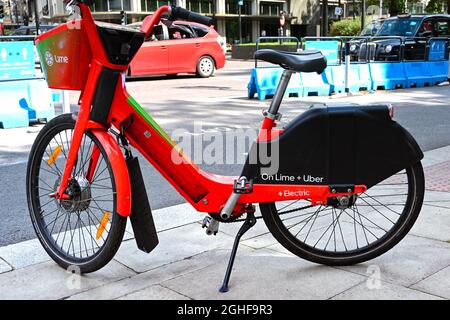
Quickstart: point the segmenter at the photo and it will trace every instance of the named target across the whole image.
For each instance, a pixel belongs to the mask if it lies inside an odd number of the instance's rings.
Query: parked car
[[[385,19],[381,26],[370,42],[361,44],[359,51],[359,60],[366,60],[366,59],[378,61],[398,61],[401,55],[401,46],[403,40],[404,42],[404,56],[405,60],[421,60],[425,59],[427,42],[432,37],[445,37],[450,38],[450,33],[449,29],[450,21],[450,15],[441,14],[417,15],[406,14]]]
[[[35,25],[31,25],[27,26],[21,26],[13,31],[11,34],[11,36],[20,36],[31,35],[35,35],[37,34]],[[54,28],[56,26],[52,25],[40,25],[39,28],[39,33],[41,34],[45,32]]]
[[[135,56],[130,65],[128,72],[128,76],[164,75],[175,75],[181,73],[192,73],[205,78],[212,76],[216,70],[224,67],[225,63],[226,44],[225,39],[220,36],[213,27],[209,27],[201,24],[183,21],[175,21],[163,20],[160,24],[154,27],[152,34],[146,40]],[[132,27],[139,28],[141,24],[133,24]]]
[[[360,35],[360,36],[364,37],[369,36],[374,36],[380,29],[385,19],[376,19],[368,23],[362,31]]]
[[[375,19],[367,24],[361,32],[359,36],[360,37],[356,37],[350,41],[350,48],[349,46],[351,61],[360,61],[360,56],[359,52],[362,44],[366,43],[370,37],[375,36],[380,29],[385,19]],[[344,59],[344,55],[342,55],[342,59]]]

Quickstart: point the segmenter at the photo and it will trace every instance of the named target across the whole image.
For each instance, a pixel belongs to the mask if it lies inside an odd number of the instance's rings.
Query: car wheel
[[[215,64],[214,60],[210,57],[208,56],[204,56],[199,59],[199,60],[197,64],[197,75],[202,78],[206,78],[210,77],[214,74],[215,70]]]

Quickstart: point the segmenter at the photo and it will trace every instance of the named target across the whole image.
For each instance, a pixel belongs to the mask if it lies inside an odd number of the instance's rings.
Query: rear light
[[[225,38],[219,35],[216,40],[218,42],[222,49],[224,53],[225,55],[227,50],[226,42]]]
[[[393,119],[394,119],[395,115],[395,108],[391,105],[389,103],[388,107],[389,113],[390,118]]]

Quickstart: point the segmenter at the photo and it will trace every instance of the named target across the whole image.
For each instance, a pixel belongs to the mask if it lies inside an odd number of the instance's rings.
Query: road
[[[196,135],[213,134],[239,128],[252,128],[257,129],[262,118],[261,111],[268,107],[269,101],[248,100],[246,89],[252,62],[229,61],[225,69],[218,71],[215,77],[210,79],[199,79],[192,76],[180,76],[174,79],[159,77],[129,80],[127,85],[129,92],[136,98],[161,126],[171,134],[181,129],[193,134],[200,125],[202,130]],[[358,95],[353,97],[324,97],[292,98],[286,99],[281,108],[283,115],[282,124],[286,123],[314,103],[327,103],[344,102],[367,103],[390,102],[396,107],[396,120],[410,131],[415,137],[424,151],[450,145],[450,91],[448,86],[419,89],[401,90]],[[35,237],[28,215],[25,192],[25,178],[27,157],[33,140],[42,126],[38,125],[31,127],[18,129],[0,130],[0,246],[19,242]],[[182,197],[149,165],[141,158],[141,163],[148,193],[153,209],[161,208],[185,202]],[[229,164],[211,165],[199,164],[202,168],[219,174],[238,175],[241,164]],[[76,102],[77,96],[73,92],[71,99]],[[228,151],[238,152],[233,145]]]

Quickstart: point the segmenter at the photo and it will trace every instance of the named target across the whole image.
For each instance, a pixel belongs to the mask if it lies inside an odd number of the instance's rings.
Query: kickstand
[[[219,291],[223,293],[228,292],[229,288],[228,289],[228,284],[230,279],[231,273],[233,266],[239,243],[242,236],[251,228],[256,224],[256,219],[253,213],[249,212],[251,213],[247,213],[246,219],[236,235],[228,265],[225,275],[223,283]]]

